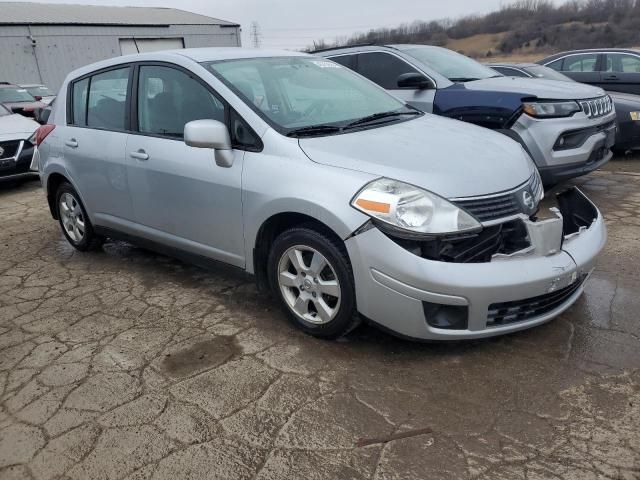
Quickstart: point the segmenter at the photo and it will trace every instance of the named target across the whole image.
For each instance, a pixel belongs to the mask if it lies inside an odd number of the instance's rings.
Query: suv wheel
[[[70,244],[78,250],[85,251],[96,249],[102,245],[104,238],[96,235],[84,208],[75,189],[68,183],[62,183],[58,189],[56,195],[56,203],[59,221],[63,233]]]
[[[352,269],[344,245],[340,242],[309,228],[297,227],[283,232],[274,242],[269,256],[268,265],[270,282],[273,290],[291,321],[302,330],[317,337],[326,338],[337,338],[351,331],[359,322],[355,310],[355,293]]]

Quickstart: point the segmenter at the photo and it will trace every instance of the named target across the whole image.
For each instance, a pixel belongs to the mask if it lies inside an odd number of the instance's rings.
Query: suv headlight
[[[552,118],[567,117],[581,111],[579,104],[575,101],[546,102],[540,101],[542,102],[525,102],[523,105],[524,112],[533,117],[538,118]]]
[[[438,195],[409,184],[386,178],[381,178],[366,185],[354,198],[351,203],[353,207],[380,222],[402,232],[409,234],[426,235],[437,235],[451,233],[457,233],[478,230],[482,228],[479,222],[469,214]]]

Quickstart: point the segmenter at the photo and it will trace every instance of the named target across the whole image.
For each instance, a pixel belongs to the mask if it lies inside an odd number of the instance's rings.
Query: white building
[[[0,81],[15,83],[43,83],[55,90],[59,88],[67,74],[76,68],[104,59],[137,52],[211,46],[241,46],[240,25],[226,21],[175,9],[28,3],[0,3]]]

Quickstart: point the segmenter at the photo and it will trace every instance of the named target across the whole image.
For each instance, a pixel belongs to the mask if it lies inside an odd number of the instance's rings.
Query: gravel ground
[[[107,243],[102,252],[83,254],[70,249],[50,215],[37,182],[0,186],[0,479],[144,479],[455,479],[640,478],[640,159],[611,162],[606,170],[577,181],[602,210],[608,222],[609,241],[583,296],[569,311],[542,327],[498,339],[452,344],[418,344],[402,341],[364,325],[340,342],[323,342],[306,336],[291,328],[272,300],[257,293],[250,278],[230,270],[205,271],[123,243]]]

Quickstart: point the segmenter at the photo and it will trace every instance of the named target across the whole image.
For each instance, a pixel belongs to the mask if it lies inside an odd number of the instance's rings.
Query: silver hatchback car
[[[543,191],[537,170],[520,145],[504,136],[479,127],[417,111],[354,72],[329,60],[291,52],[232,49],[185,50],[121,57],[85,67],[67,76],[48,124],[38,130],[36,160],[52,214],[69,242],[82,252],[99,246],[105,237],[120,238],[200,263],[218,260],[255,274],[259,287],[270,287],[295,325],[317,337],[332,338],[345,334],[363,317],[403,337],[432,340],[476,338],[508,333],[541,324],[566,310],[579,296],[607,237],[603,220],[595,206],[578,189],[571,188],[541,203]]]

